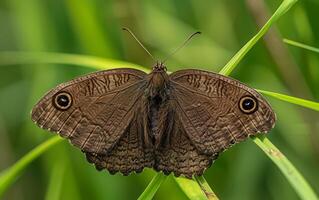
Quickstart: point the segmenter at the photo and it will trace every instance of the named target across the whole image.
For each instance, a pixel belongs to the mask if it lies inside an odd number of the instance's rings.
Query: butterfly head
[[[165,66],[164,62],[158,61],[153,67],[153,69],[152,67],[153,72],[166,72],[167,71],[167,67]]]

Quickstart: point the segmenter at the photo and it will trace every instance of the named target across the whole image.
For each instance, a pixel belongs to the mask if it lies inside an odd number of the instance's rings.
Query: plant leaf
[[[206,200],[208,199],[205,194],[202,190],[199,184],[194,180],[181,177],[176,178],[175,176],[174,178],[176,182],[184,193],[185,193],[187,197],[191,200]]]
[[[213,191],[205,179],[204,176],[195,176],[195,179],[201,188],[202,190],[205,194],[207,198],[207,199],[212,200],[217,200],[219,199]]]
[[[284,175],[301,199],[308,200],[317,200],[318,198],[313,190],[300,173],[284,155],[280,152],[276,146],[271,143],[269,139],[268,139],[264,136],[260,136],[258,137],[253,137],[253,140],[266,154],[277,166]]]
[[[294,104],[301,106],[318,111],[319,111],[319,103],[303,99],[286,95],[278,93],[262,90],[258,90],[257,88],[257,91],[266,95],[276,98],[280,100]]]

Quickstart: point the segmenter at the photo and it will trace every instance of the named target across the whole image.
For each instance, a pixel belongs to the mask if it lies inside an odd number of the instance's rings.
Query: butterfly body
[[[148,74],[146,79],[147,81],[147,88],[145,91],[145,95],[144,99],[145,103],[145,107],[141,110],[145,110],[148,117],[146,122],[143,122],[146,124],[147,128],[146,132],[148,132],[151,139],[151,144],[149,141],[145,141],[146,146],[152,146],[155,148],[159,146],[163,137],[165,136],[165,132],[159,127],[162,123],[167,124],[170,119],[165,115],[169,112],[168,109],[168,102],[170,97],[169,92],[170,88],[169,81],[169,77],[166,71],[165,66],[161,63],[157,63],[153,68],[152,73]]]
[[[32,120],[42,128],[55,132],[67,139],[86,154],[88,161],[94,164],[98,170],[106,169],[112,173],[120,172],[127,175],[133,172],[140,172],[146,167],[152,168],[158,171],[162,171],[166,174],[173,173],[177,176],[182,175],[190,178],[194,175],[201,175],[211,164],[219,154],[234,144],[242,141],[252,135],[268,132],[274,127],[276,117],[270,106],[264,98],[254,90],[234,79],[210,72],[190,69],[167,74],[165,66],[161,63],[157,63],[150,74],[134,69],[118,69],[96,72],[61,84],[47,93],[34,107],[32,113]]]

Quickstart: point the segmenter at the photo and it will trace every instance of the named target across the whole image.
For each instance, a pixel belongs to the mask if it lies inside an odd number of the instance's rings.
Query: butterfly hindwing
[[[119,140],[110,152],[104,155],[94,154],[86,152],[87,160],[95,165],[98,170],[106,169],[113,174],[119,172],[125,175],[129,175],[131,172],[135,172],[139,173],[146,167],[152,168],[154,165],[154,153],[153,149],[148,147],[145,143],[143,136],[143,126],[141,126],[142,123],[139,113],[135,112],[134,115],[134,119],[130,123],[126,130]],[[136,111],[142,109],[139,107]]]
[[[174,108],[176,102],[172,101],[168,104],[171,106],[170,113],[171,117],[167,119],[169,126],[171,127],[168,132],[165,133],[167,138],[162,143],[155,151],[155,160],[154,169],[158,171],[163,171],[164,175],[173,172],[176,177],[181,175],[190,178],[194,175],[202,175],[205,169],[207,169],[211,164],[213,160],[217,158],[217,155],[212,156],[208,156],[203,154],[198,151],[191,141],[186,132]]]

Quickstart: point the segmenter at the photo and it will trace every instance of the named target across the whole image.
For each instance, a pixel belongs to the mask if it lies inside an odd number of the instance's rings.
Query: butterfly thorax
[[[147,93],[148,97],[150,100],[154,100],[156,99],[161,101],[167,98],[167,94],[169,85],[169,77],[166,71],[166,68],[164,64],[162,63],[157,63],[153,68],[152,72],[148,75],[148,82]]]

